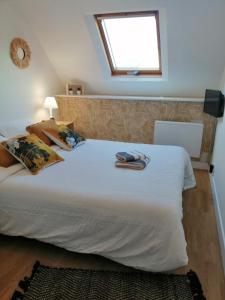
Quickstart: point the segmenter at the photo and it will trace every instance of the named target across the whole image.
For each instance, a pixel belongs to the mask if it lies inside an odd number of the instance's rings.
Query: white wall
[[[17,13],[15,9],[11,7],[10,3],[4,1],[0,3],[0,121],[12,119],[32,118],[37,117],[37,119],[46,117],[46,110],[44,110],[42,105],[45,95],[55,95],[63,90],[62,84],[55,72],[34,34],[30,29],[30,27]],[[30,66],[26,69],[22,70],[16,67],[12,62],[10,56],[10,41],[16,37],[20,37],[25,39],[29,44],[32,53]]]
[[[218,226],[220,238],[222,254],[223,258],[224,266],[224,272],[225,270],[225,214],[225,117],[219,119],[217,129],[213,155],[213,159],[212,163],[213,163],[215,167],[213,177],[213,186],[216,198],[216,207],[218,216]],[[221,89],[225,95],[225,69],[223,77],[221,84]]]
[[[20,9],[34,30],[53,65],[64,83],[75,80],[81,80],[85,85],[87,93],[96,94],[156,96],[204,97],[205,88],[218,89],[225,63],[225,17],[225,0],[190,0],[186,1],[176,0],[46,0],[42,1],[34,0],[7,0],[13,3],[16,10]],[[151,10],[159,8],[160,14],[161,37],[163,42],[162,49],[165,50],[168,62],[168,78],[164,81],[123,81],[111,77],[110,72],[94,20],[93,14],[110,12]]]

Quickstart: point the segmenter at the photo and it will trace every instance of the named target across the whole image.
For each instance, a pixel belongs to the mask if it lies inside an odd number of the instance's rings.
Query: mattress
[[[22,236],[50,243],[76,252],[98,254],[128,266],[149,271],[169,271],[187,264],[186,244],[182,222],[182,190],[195,186],[195,180],[189,156],[183,148],[174,146],[163,146],[95,140],[88,140],[85,144],[69,152],[57,149],[60,155],[64,157],[65,161],[53,165],[45,169],[36,176],[31,175],[27,170],[19,168],[1,179],[0,186],[0,233],[15,236]],[[151,160],[147,168],[141,171],[126,169],[119,169],[114,166],[116,151],[137,150],[150,156]]]

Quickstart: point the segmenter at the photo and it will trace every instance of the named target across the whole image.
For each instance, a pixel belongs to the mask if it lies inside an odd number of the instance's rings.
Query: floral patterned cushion
[[[65,150],[71,150],[77,147],[85,142],[85,138],[67,127],[68,126],[63,125],[59,125],[61,126],[58,126],[57,130],[51,128],[47,128],[42,131],[56,144],[60,147]]]
[[[3,142],[2,144],[5,148],[7,150],[34,175],[38,173],[42,169],[50,165],[60,161],[65,160],[61,157],[40,139],[34,134],[31,135],[19,137],[12,138],[8,140]]]

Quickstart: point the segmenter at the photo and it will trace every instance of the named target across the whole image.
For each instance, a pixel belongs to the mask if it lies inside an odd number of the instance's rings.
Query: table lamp
[[[46,97],[44,103],[44,107],[49,109],[50,119],[53,118],[53,114],[52,113],[53,109],[57,109],[58,107],[55,97]]]

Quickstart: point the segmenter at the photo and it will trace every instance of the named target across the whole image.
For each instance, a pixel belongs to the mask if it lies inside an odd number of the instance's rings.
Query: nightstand
[[[56,121],[56,124],[59,125],[64,125],[68,127],[69,129],[74,130],[74,122],[70,121]]]

